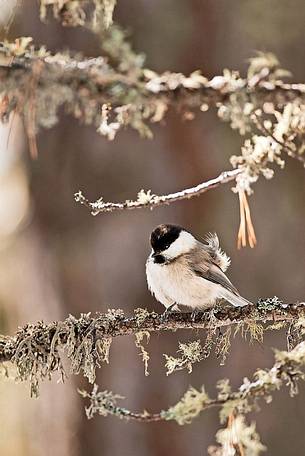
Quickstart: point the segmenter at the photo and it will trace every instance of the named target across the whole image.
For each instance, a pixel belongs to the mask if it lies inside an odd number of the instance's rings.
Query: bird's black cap
[[[167,224],[163,224],[156,227],[152,233],[150,239],[151,245],[155,253],[161,252],[165,250],[178,238],[180,233],[183,229],[182,227],[175,225]]]

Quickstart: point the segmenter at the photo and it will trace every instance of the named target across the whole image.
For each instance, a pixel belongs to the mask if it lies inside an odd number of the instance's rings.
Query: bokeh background
[[[199,113],[193,121],[184,121],[172,111],[162,124],[154,127],[154,140],[143,140],[132,130],[120,132],[114,142],[108,142],[89,127],[81,126],[72,118],[61,114],[59,126],[38,134],[39,159],[31,162],[22,125],[16,118],[11,132],[8,125],[0,125],[0,333],[11,334],[20,325],[42,319],[48,321],[63,319],[70,313],[105,311],[109,308],[121,308],[129,315],[136,306],[162,311],[161,307],[147,292],[144,265],[149,251],[148,236],[156,224],[168,222],[182,224],[198,235],[217,230],[223,247],[233,259],[229,275],[244,296],[252,300],[276,295],[287,302],[304,300],[305,242],[305,172],[297,162],[289,160],[283,171],[278,170],[273,181],[260,180],[250,201],[258,242],[256,249],[236,250],[236,237],[239,221],[238,200],[227,185],[197,198],[152,211],[124,212],[91,216],[85,208],[75,204],[72,195],[81,188],[92,200],[103,194],[106,200],[119,201],[134,197],[141,187],[162,194],[197,184],[229,168],[229,156],[238,153],[242,139],[226,124],[221,123],[213,110],[206,113]],[[171,70],[188,73],[198,68],[209,78],[227,68],[245,72],[248,58],[257,50],[274,52],[296,81],[305,81],[305,55],[304,38],[305,6],[303,0],[236,0],[232,3],[225,0],[119,0],[114,19],[131,31],[131,38],[134,48],[147,54],[146,66],[159,71]],[[177,456],[204,455],[219,426],[216,409],[206,412],[191,425],[180,428],[176,423],[150,424],[126,423],[114,418],[97,417],[90,421],[85,418],[83,401],[77,393],[77,387],[91,388],[81,377],[70,377],[65,384],[57,384],[55,379],[42,385],[40,399],[30,399],[28,386],[0,380],[0,454],[7,456],[108,456],[112,455],[157,456],[172,454]],[[127,397],[123,404],[132,409],[156,411],[175,403],[190,384],[198,388],[203,383],[212,395],[218,378],[229,377],[237,387],[244,376],[251,376],[257,367],[267,367],[273,362],[272,347],[285,348],[285,332],[266,334],[264,345],[248,343],[238,337],[233,341],[231,352],[224,367],[213,356],[196,366],[191,376],[184,371],[165,377],[163,353],[174,354],[180,340],[204,338],[202,333],[179,333],[152,335],[149,349],[151,357],[149,377],[144,377],[143,365],[132,338],[115,340],[111,349],[111,362],[98,371],[100,389],[108,389]],[[263,442],[268,446],[267,454],[280,456],[304,454],[305,392],[301,387],[300,395],[290,400],[287,390],[276,394],[273,402],[254,417]],[[33,36],[36,43],[54,51],[71,48],[90,56],[99,55],[98,39],[82,29],[67,29],[50,20],[47,25],[39,22],[38,1],[25,0],[18,7],[8,37]],[[4,18],[6,8],[15,3],[2,0],[0,6]]]

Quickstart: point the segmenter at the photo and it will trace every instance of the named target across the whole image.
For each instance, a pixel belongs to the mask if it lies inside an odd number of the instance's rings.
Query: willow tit
[[[224,299],[236,306],[243,306],[253,304],[242,297],[224,273],[230,264],[230,258],[220,249],[217,235],[209,233],[205,238],[205,243],[200,242],[189,232],[179,226],[167,224],[161,224],[152,233],[150,239],[152,250],[146,263],[146,271],[148,287],[151,292],[167,309],[181,310],[188,309],[194,311],[207,309],[213,307],[219,299]]]

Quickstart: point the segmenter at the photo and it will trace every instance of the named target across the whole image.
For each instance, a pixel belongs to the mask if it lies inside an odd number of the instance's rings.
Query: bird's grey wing
[[[192,251],[192,255],[188,257],[190,267],[194,272],[197,275],[216,284],[223,286],[227,290],[238,296],[240,295],[238,291],[226,276],[221,269],[215,262],[214,258],[210,254],[203,244],[199,243],[198,242],[198,246]]]

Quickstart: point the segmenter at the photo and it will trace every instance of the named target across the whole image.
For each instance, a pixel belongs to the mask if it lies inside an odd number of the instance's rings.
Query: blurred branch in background
[[[65,26],[70,26],[74,27],[79,26],[88,26],[94,29],[101,25],[107,29],[113,22],[113,13],[117,0],[44,0],[40,0],[40,13],[42,21],[46,19],[48,11],[51,10],[54,17],[58,20]]]
[[[268,55],[251,59],[247,78],[242,78],[237,71],[224,70],[224,76],[216,76],[209,81],[198,70],[187,76],[180,73],[167,73],[159,74],[143,67],[143,59],[133,60],[133,66],[123,61],[130,59],[130,50],[120,55],[119,69],[112,67],[107,57],[85,59],[65,53],[52,55],[43,47],[36,49],[31,44],[32,39],[23,37],[12,43],[5,41],[0,47],[0,78],[2,89],[2,99],[6,96],[6,104],[2,111],[2,118],[17,107],[26,116],[31,94],[25,93],[24,88],[28,87],[36,65],[40,61],[41,69],[35,92],[35,97],[38,111],[34,118],[37,126],[51,127],[58,121],[56,114],[60,106],[65,105],[67,111],[86,124],[94,124],[99,128],[99,132],[112,140],[120,127],[129,125],[136,129],[144,136],[149,136],[150,132],[144,121],[160,122],[171,105],[175,106],[186,118],[190,118],[190,110],[199,109],[205,111],[212,106],[217,106],[221,118],[232,121],[231,126],[244,133],[249,127],[247,119],[253,110],[269,102],[279,109],[289,102],[305,100],[305,84],[285,83],[279,78],[283,74],[275,57]],[[109,31],[103,45],[105,49],[116,48],[115,41],[123,42],[124,32],[116,27]],[[102,106],[109,103],[112,107],[114,120],[109,123],[108,116],[112,113],[103,111]]]
[[[278,60],[271,54],[259,54],[250,61],[247,77],[243,78],[235,71],[224,70],[223,76],[216,76],[209,81],[197,70],[187,77],[180,73],[165,73],[160,75],[143,67],[143,58],[135,54],[125,40],[126,36],[117,26],[106,32],[103,42],[108,58],[101,57],[90,59],[71,57],[68,53],[51,55],[44,47],[35,49],[30,38],[19,38],[14,43],[4,42],[0,50],[0,80],[2,89],[0,103],[1,120],[5,120],[13,110],[23,117],[32,157],[37,158],[36,131],[39,126],[51,127],[58,122],[57,114],[60,106],[64,105],[67,111],[85,123],[96,125],[98,132],[110,140],[114,139],[119,129],[128,125],[138,130],[141,135],[151,137],[151,131],[146,122],[160,122],[171,105],[175,106],[185,118],[192,119],[194,109],[205,111],[212,106],[217,106],[219,118],[230,122],[232,129],[238,129],[241,135],[252,133],[250,138],[246,139],[239,155],[232,155],[231,163],[237,171],[225,172],[216,179],[193,188],[165,196],[157,196],[149,192],[139,191],[137,200],[120,203],[103,202],[102,198],[91,204],[79,191],[75,196],[76,200],[90,208],[92,214],[117,210],[159,206],[198,194],[236,177],[236,185],[233,190],[239,195],[240,207],[240,226],[238,234],[238,247],[246,246],[248,240],[250,247],[256,246],[256,238],[246,194],[253,193],[252,186],[262,174],[267,180],[274,176],[273,164],[284,167],[282,151],[304,163],[305,100],[305,84],[286,84],[280,79],[288,74],[280,68]],[[254,135],[253,122],[264,136]],[[116,63],[111,67],[110,60]]]
[[[305,100],[305,84],[287,84],[280,79],[288,74],[280,68],[278,60],[271,54],[259,54],[250,61],[247,77],[243,78],[235,71],[224,70],[223,76],[216,76],[209,80],[196,71],[189,76],[178,73],[165,73],[160,75],[143,67],[143,57],[135,55],[125,40],[126,36],[117,26],[106,32],[103,46],[109,56],[83,60],[80,56],[71,57],[68,53],[51,55],[44,47],[34,49],[31,38],[19,38],[14,43],[4,42],[0,50],[0,80],[2,90],[0,104],[1,119],[5,121],[13,110],[22,116],[28,137],[32,157],[37,157],[36,133],[38,126],[51,127],[58,122],[58,110],[63,104],[67,111],[86,124],[95,124],[98,132],[110,140],[114,139],[119,129],[128,125],[138,130],[141,135],[151,137],[151,131],[146,122],[160,122],[171,105],[175,106],[186,119],[193,119],[195,108],[204,111],[216,105],[220,119],[230,122],[231,128],[239,130],[240,135],[251,134],[245,141],[240,155],[232,155],[231,164],[237,171],[225,172],[216,179],[193,188],[165,196],[157,196],[143,190],[139,192],[137,201],[126,201],[122,203],[103,202],[101,198],[92,204],[78,191],[75,199],[90,208],[93,215],[114,210],[153,207],[190,197],[236,177],[236,185],[233,190],[240,196],[240,227],[238,237],[238,247],[247,245],[247,233],[250,247],[255,247],[256,239],[246,195],[253,193],[252,186],[262,174],[267,180],[274,176],[273,164],[284,167],[283,151],[304,164]],[[253,133],[253,124],[264,136]]]

